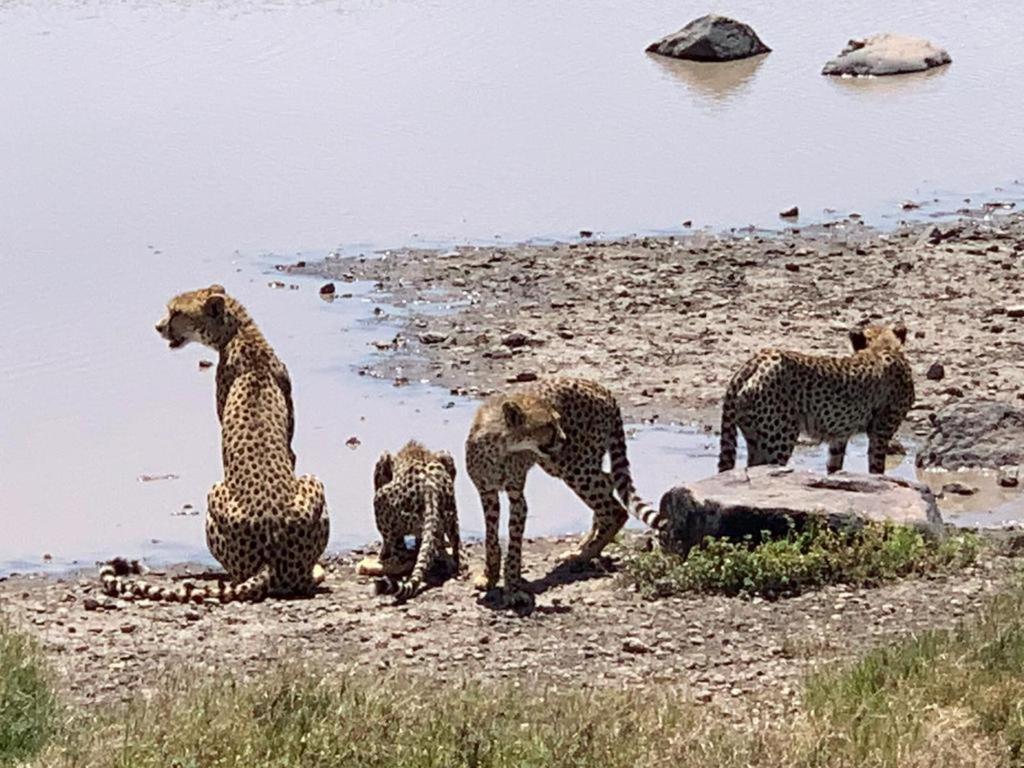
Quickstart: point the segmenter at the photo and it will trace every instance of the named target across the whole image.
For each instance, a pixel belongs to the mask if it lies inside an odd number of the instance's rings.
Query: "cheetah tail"
[[[622,501],[627,507],[628,512],[648,526],[659,531],[665,526],[667,520],[660,511],[654,510],[638,496],[632,479],[629,461],[626,450],[626,439],[620,416],[618,426],[611,436],[609,447],[612,474],[616,491]]]
[[[255,575],[237,584],[233,584],[229,582],[221,582],[218,594],[221,603],[236,602],[248,602],[253,603],[260,602],[268,596],[271,582],[271,570],[269,565],[263,565]]]
[[[736,406],[735,402],[736,394],[734,387],[730,385],[723,400],[721,420],[720,439],[720,449],[717,468],[719,473],[733,469],[736,463],[737,443]]]
[[[198,587],[191,581],[184,581],[174,587],[159,586],[137,578],[132,577],[141,575],[143,571],[138,561],[128,561],[123,558],[115,558],[101,565],[99,572],[102,591],[109,596],[129,600],[145,599],[153,601],[182,603],[201,602],[211,595],[205,587]]]

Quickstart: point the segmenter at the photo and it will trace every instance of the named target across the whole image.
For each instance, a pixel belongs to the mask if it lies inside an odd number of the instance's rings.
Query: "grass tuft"
[[[856,531],[837,531],[827,528],[811,528],[774,539],[766,533],[756,542],[750,537],[737,541],[707,537],[702,548],[694,548],[686,558],[662,550],[631,554],[626,557],[625,578],[646,597],[656,598],[691,592],[754,595],[770,598],[798,594],[809,589],[835,583],[869,586],[905,576],[954,570],[974,563],[981,547],[980,538],[968,533],[952,535],[937,543],[926,540],[919,532],[901,525],[867,526]]]
[[[0,765],[14,764],[36,754],[56,730],[57,704],[48,676],[44,669],[35,643],[0,620]]]

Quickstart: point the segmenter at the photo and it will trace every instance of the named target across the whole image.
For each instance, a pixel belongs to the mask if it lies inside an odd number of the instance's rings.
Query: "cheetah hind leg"
[[[567,483],[594,513],[592,529],[583,540],[578,548],[562,555],[557,559],[560,564],[584,566],[599,556],[607,545],[612,541],[628,520],[628,512],[615,495],[613,478],[607,473],[601,472],[598,479],[591,485]]]

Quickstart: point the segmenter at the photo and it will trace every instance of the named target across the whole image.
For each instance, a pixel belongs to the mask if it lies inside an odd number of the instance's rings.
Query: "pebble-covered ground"
[[[525,567],[537,593],[535,610],[526,615],[495,609],[479,599],[468,578],[450,580],[400,607],[373,595],[369,581],[354,574],[358,552],[331,563],[325,591],[310,600],[271,600],[258,605],[132,603],[102,595],[93,572],[76,577],[14,576],[0,582],[0,614],[40,638],[70,697],[90,702],[123,699],[154,689],[165,670],[259,673],[282,661],[301,659],[334,667],[410,671],[444,680],[475,679],[527,684],[623,686],[657,682],[679,687],[681,694],[716,706],[747,723],[754,716],[771,717],[797,707],[803,676],[819,664],[852,657],[883,642],[927,628],[953,626],[1013,579],[1015,560],[991,550],[972,568],[947,577],[911,580],[871,589],[833,587],[776,602],[705,595],[644,601],[617,575],[619,550],[600,569],[570,574],[555,570],[555,557],[572,546],[572,539],[527,541]],[[471,569],[480,568],[482,547],[472,543],[466,553]]]

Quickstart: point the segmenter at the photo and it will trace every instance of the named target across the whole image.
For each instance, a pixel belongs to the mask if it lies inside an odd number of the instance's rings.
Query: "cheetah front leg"
[[[476,578],[474,582],[476,589],[483,591],[488,591],[496,587],[500,577],[501,559],[501,552],[499,538],[500,504],[499,494],[497,490],[481,490],[479,493],[484,514],[485,526],[485,571]]]
[[[522,486],[506,490],[510,502],[509,529],[509,538],[505,564],[504,598],[506,605],[512,607],[530,605],[534,599],[521,575],[522,567],[522,543],[527,515],[527,507]]]

